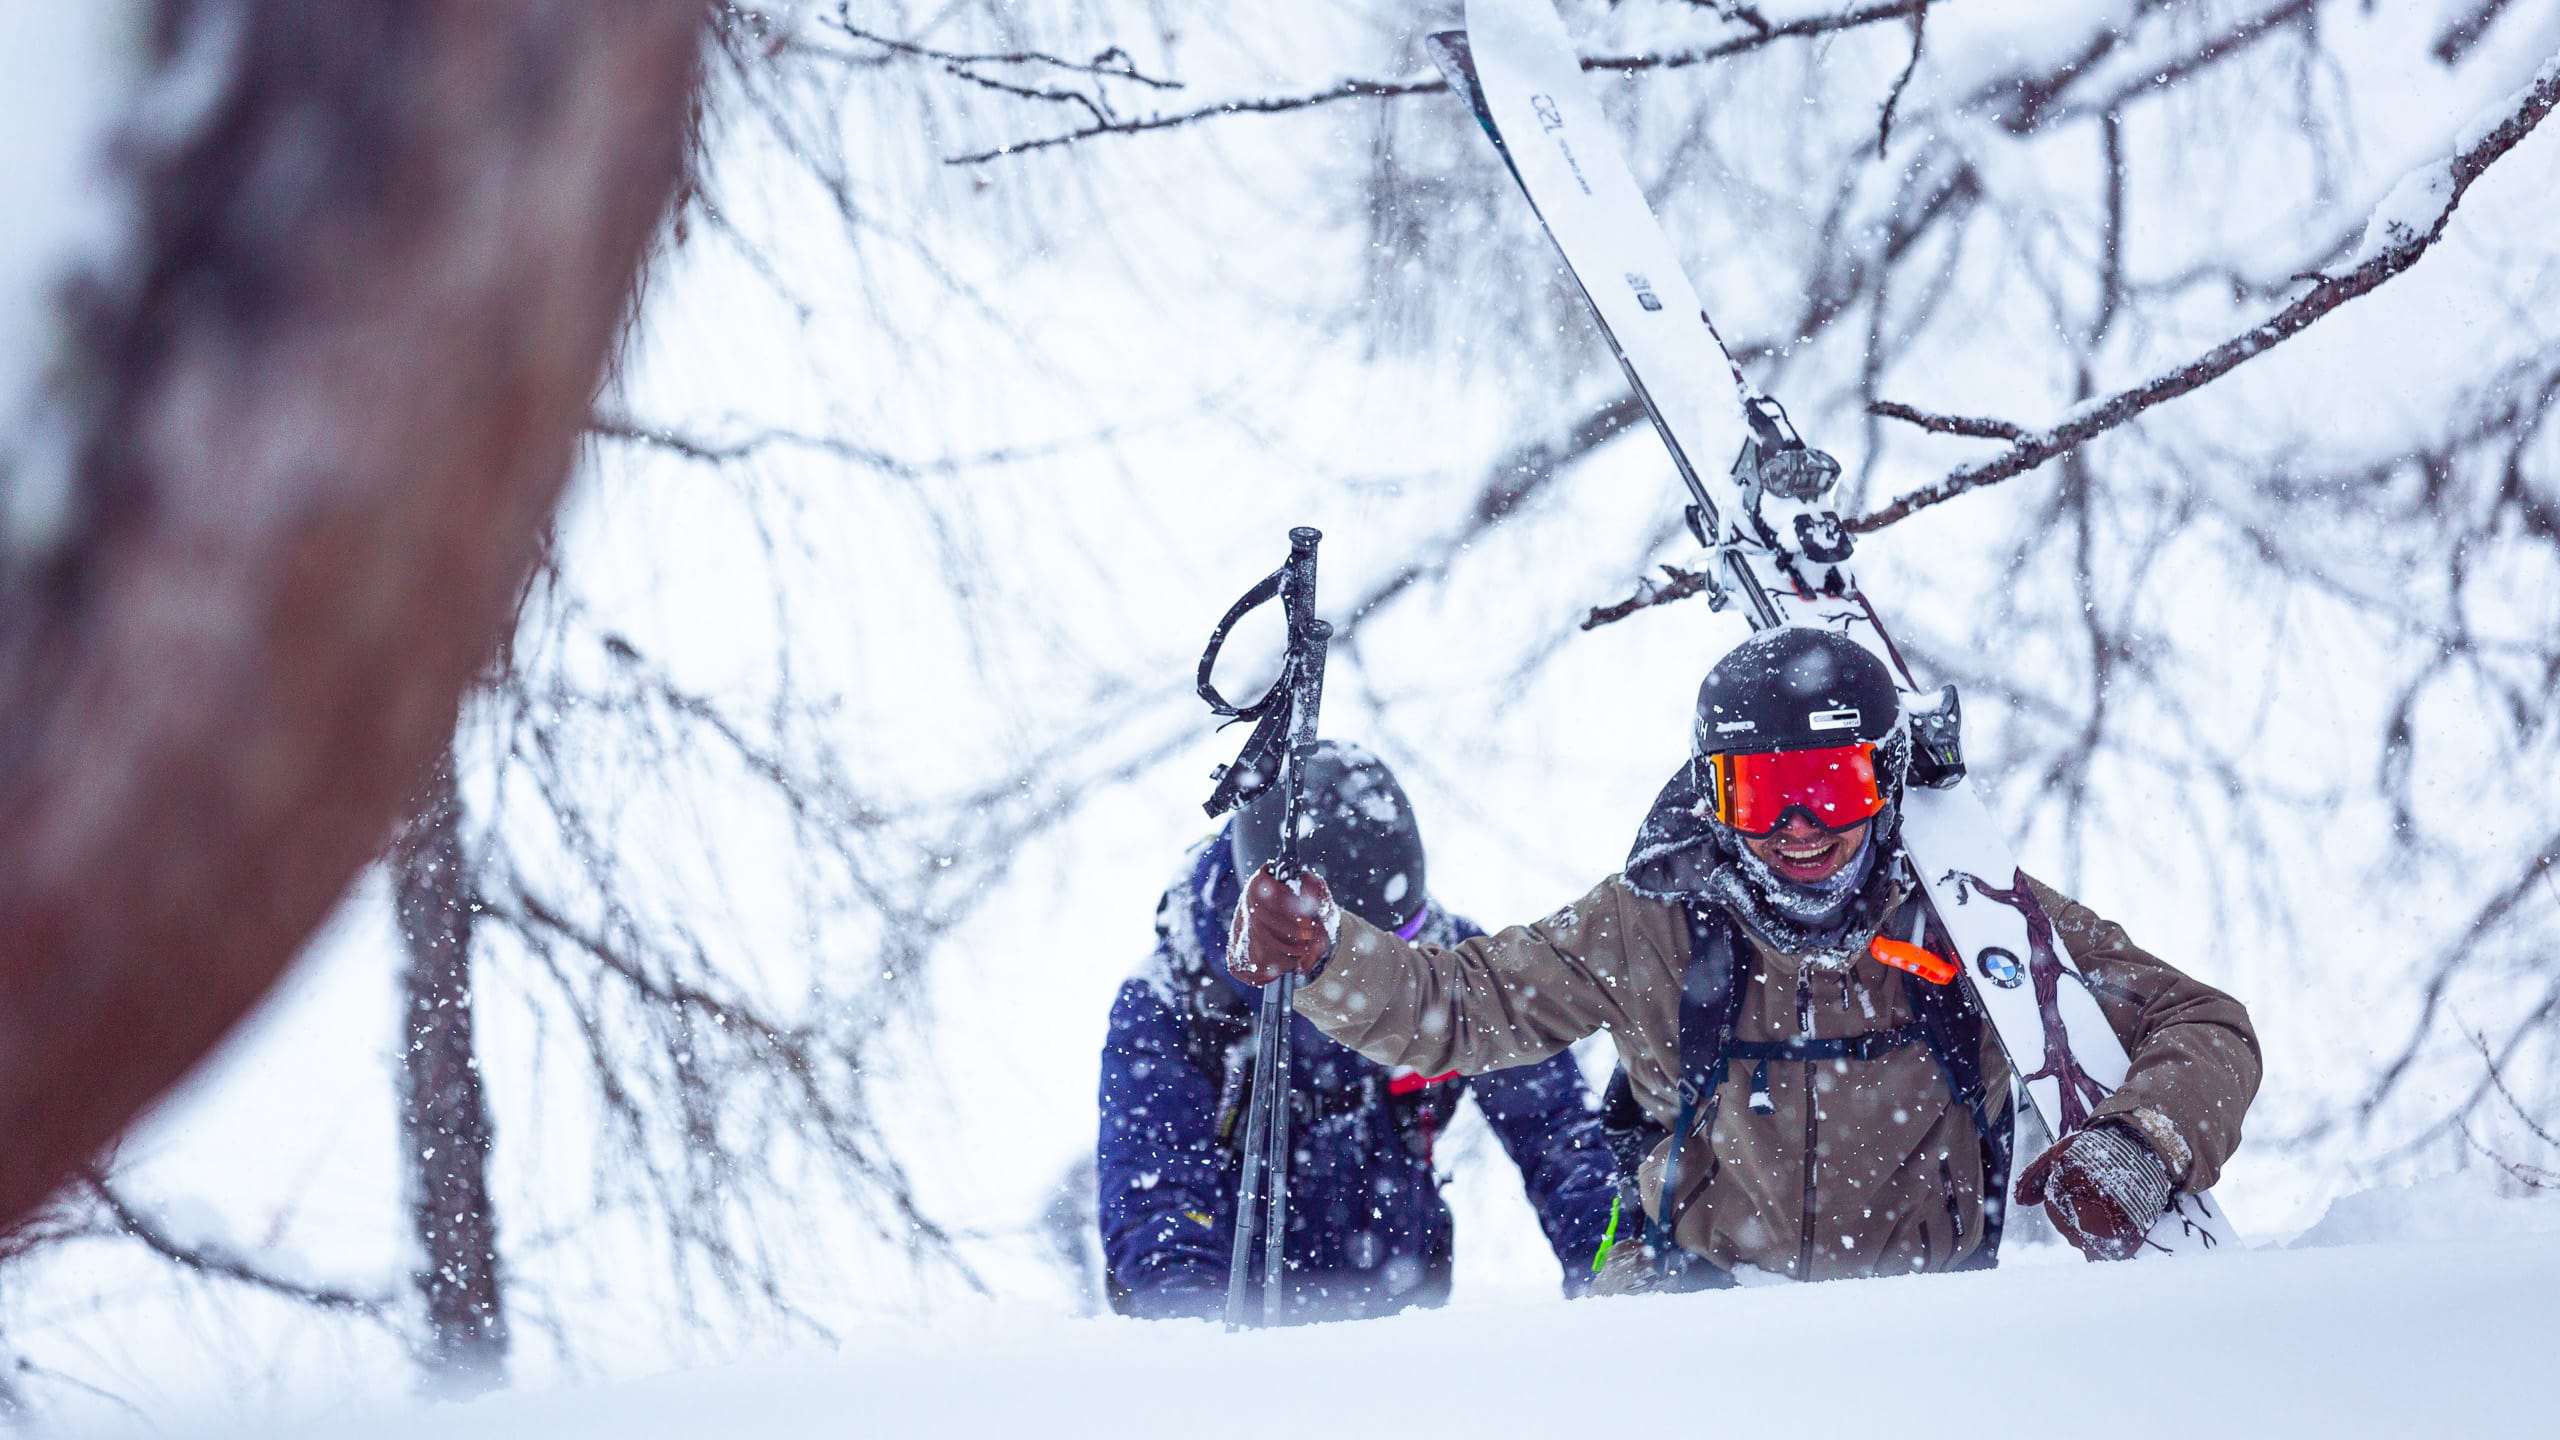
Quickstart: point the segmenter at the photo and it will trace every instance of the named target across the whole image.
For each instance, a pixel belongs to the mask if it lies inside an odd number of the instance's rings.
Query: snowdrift
[[[593,1391],[511,1394],[460,1407],[283,1434],[512,1437],[1155,1435],[1405,1437],[1647,1432],[1763,1437],[1838,1427],[1843,1434],[1905,1437],[2040,1434],[2057,1436],[2553,1434],[2560,1416],[2546,1376],[2560,1339],[2560,1233],[2508,1233],[2477,1241],[2334,1245],[2102,1267],[2044,1250],[1998,1272],[1570,1303],[1525,1299],[1341,1325],[1230,1336],[1211,1324],[1062,1319],[994,1308],[934,1326],[853,1334],[838,1353],[785,1366],[665,1379]]]

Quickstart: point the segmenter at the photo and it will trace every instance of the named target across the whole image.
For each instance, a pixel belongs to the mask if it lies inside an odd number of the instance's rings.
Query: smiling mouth
[[[1793,872],[1790,878],[1819,879],[1835,867],[1838,845],[1837,838],[1826,835],[1803,841],[1780,841],[1773,848],[1773,858],[1783,870]]]

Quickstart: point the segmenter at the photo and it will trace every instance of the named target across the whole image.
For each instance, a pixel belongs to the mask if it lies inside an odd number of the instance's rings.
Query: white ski
[[[1466,35],[1433,36],[1434,57],[1470,102],[1568,265],[1698,504],[1693,520],[1751,624],[1821,627],[1854,636],[1889,663],[1919,714],[1934,708],[1850,572],[1838,520],[1818,495],[1809,502],[1742,485],[1709,459],[1793,441],[1780,410],[1754,389],[1731,360],[1609,131],[1569,35],[1549,0],[1466,0]],[[2051,1134],[2068,1135],[2126,1076],[2128,1057],[2025,881],[2006,840],[1969,784],[1907,789],[1904,822],[1905,844],[1934,909],[1964,960],[1964,977]],[[2148,1252],[2188,1253],[2237,1244],[2237,1236],[2209,1194],[2180,1194],[2150,1234]]]

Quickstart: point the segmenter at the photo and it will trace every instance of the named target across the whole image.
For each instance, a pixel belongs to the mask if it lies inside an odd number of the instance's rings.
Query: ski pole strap
[[[1212,819],[1254,799],[1312,755],[1330,625],[1315,616],[1316,556],[1321,533],[1309,526],[1290,530],[1291,553],[1283,565],[1250,588],[1221,618],[1203,650],[1196,674],[1196,690],[1215,714],[1232,722],[1253,721],[1255,726],[1235,761],[1212,772],[1217,786],[1203,808]],[[1276,599],[1282,606],[1286,644],[1280,675],[1258,700],[1241,706],[1227,699],[1213,683],[1215,666],[1231,628],[1247,613]],[[1283,827],[1279,873],[1294,875],[1295,823]],[[1293,792],[1289,820],[1297,819]]]
[[[1227,700],[1213,683],[1215,665],[1230,630],[1244,615],[1279,596],[1286,567],[1261,579],[1240,597],[1216,624],[1200,658],[1195,682],[1199,695],[1219,717],[1248,720],[1260,718],[1285,691],[1278,684],[1251,705],[1239,706]]]

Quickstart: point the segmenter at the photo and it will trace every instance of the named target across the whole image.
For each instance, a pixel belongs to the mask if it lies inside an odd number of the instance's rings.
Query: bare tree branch
[[[2192,392],[2305,329],[2324,316],[2409,269],[2441,237],[2465,193],[2480,175],[2524,138],[2560,103],[2560,64],[2547,65],[2510,115],[2446,163],[2447,196],[2428,229],[2396,241],[2341,276],[2318,278],[2311,291],[2268,320],[2186,364],[2098,402],[2080,407],[2063,421],[2045,430],[2025,432],[2004,454],[1959,468],[1943,479],[1902,496],[1876,511],[1846,522],[1851,532],[1870,533],[1958,495],[2015,477],[2073,450],[2162,402]]]
[[[1876,155],[1880,160],[1885,157],[1891,137],[1897,108],[1922,59],[1927,13],[1926,8],[1913,10],[1910,19],[1912,35],[1910,53],[1905,65],[1890,89],[1879,116]]]
[[[2457,64],[2477,45],[2511,4],[2511,0],[2476,0],[2472,7],[2449,17],[2430,51],[2440,64],[2449,66]]]
[[[976,80],[975,68],[991,66],[1039,68],[1128,81],[1159,90],[1180,90],[1183,83],[1139,72],[1132,56],[1119,46],[1110,46],[1087,61],[1071,61],[1040,51],[960,52],[944,50],[885,35],[854,24],[845,6],[839,6],[837,13],[822,22],[846,36],[893,52],[939,63],[961,78]]]
[[[1042,444],[1007,447],[930,459],[912,459],[856,443],[841,435],[770,426],[731,437],[714,438],[640,422],[628,417],[598,413],[590,418],[586,432],[594,438],[655,448],[707,466],[747,462],[772,449],[797,449],[818,452],[898,478],[914,480],[955,476],[977,470],[1032,463],[1110,444],[1122,433],[1116,427]]]
[[[1357,99],[1395,99],[1447,91],[1447,81],[1436,77],[1395,80],[1345,79],[1323,89],[1294,95],[1236,98],[1187,110],[1121,120],[1102,120],[1074,130],[949,157],[945,163],[956,166],[976,165],[1080,142],[1101,135],[1136,135],[1233,115],[1289,113]],[[1883,22],[1917,16],[1944,0],[1881,0],[1833,15],[1806,16],[1774,24],[1744,36],[1685,51],[1582,58],[1584,70],[1627,73],[1688,68],[1756,50],[1786,39],[1840,33]]]
[[[1690,570],[1667,564],[1662,567],[1667,581],[1657,584],[1648,578],[1640,579],[1638,591],[1630,597],[1615,604],[1591,608],[1577,628],[1587,631],[1624,619],[1642,610],[1683,600],[1702,593],[1713,594],[1721,588],[1710,570]]]
[[[2127,79],[2112,90],[2086,101],[2065,101],[2069,83],[2083,71],[2078,68],[2058,76],[2045,100],[2009,116],[2004,122],[2015,134],[2053,127],[2121,111],[2146,96],[2165,93],[2183,81],[2246,52],[2287,29],[2315,25],[2321,0],[2285,0],[2264,11],[2243,18],[2226,30],[2210,36]],[[2092,66],[2099,55],[2088,56]]]
[[[320,1309],[350,1313],[379,1321],[389,1321],[391,1297],[335,1287],[315,1285],[283,1277],[227,1250],[182,1240],[127,1199],[106,1175],[92,1168],[83,1175],[82,1185],[97,1200],[118,1232],[131,1237],[163,1258],[198,1273],[238,1283]]]
[[[2455,981],[2482,944],[2526,901],[2537,887],[2551,884],[2551,867],[2560,861],[2560,832],[2548,837],[2510,883],[2503,887],[2477,911],[2456,942],[2445,950],[2443,959],[2436,963],[2422,992],[2420,1012],[2402,1049],[2383,1067],[2356,1107],[2359,1120],[2368,1123],[2396,1090],[2418,1058]]]
[[[1917,409],[1897,402],[1880,400],[1868,405],[1868,413],[1909,423],[1931,432],[1960,436],[2021,442],[2028,438],[2028,432],[2014,424],[1993,418],[1942,415]]]
[[[1349,619],[1337,635],[1337,643],[1356,647],[1360,627],[1375,612],[1422,580],[1445,569],[1450,561],[1515,512],[1581,458],[1646,420],[1644,406],[1631,394],[1623,393],[1585,412],[1558,437],[1538,437],[1522,443],[1500,457],[1489,470],[1472,509],[1458,527],[1376,583],[1349,606]]]

